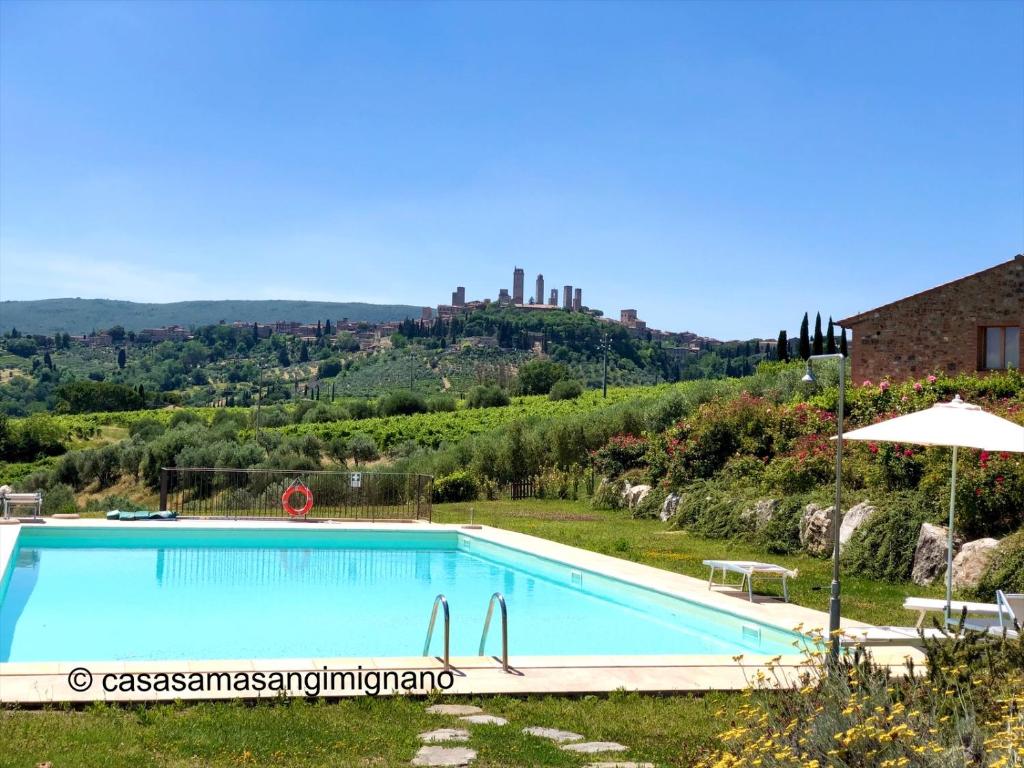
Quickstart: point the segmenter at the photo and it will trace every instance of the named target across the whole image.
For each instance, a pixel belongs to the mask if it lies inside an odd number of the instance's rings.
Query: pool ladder
[[[499,592],[495,592],[490,599],[480,641],[478,654],[483,657],[495,603],[496,601],[500,608],[502,628],[502,653],[501,660],[503,671],[510,672],[508,657],[508,629],[507,608],[503,595]],[[430,618],[423,650],[423,655],[428,656],[433,633],[436,622],[439,606],[443,608],[444,620],[444,638],[443,661],[445,671],[450,671],[450,613],[448,603],[444,594],[438,594],[435,599]]]
[[[450,671],[450,614],[447,600],[444,594],[438,594],[435,599],[427,631],[423,652],[423,656],[428,656],[439,605],[443,607],[444,619],[444,634],[443,655],[444,671]]]
[[[496,600],[500,607],[502,627],[502,655],[501,659],[503,671],[509,672],[508,653],[508,632],[507,609],[503,596],[499,591],[492,594],[489,602],[478,651],[478,655],[483,656],[488,632]]]

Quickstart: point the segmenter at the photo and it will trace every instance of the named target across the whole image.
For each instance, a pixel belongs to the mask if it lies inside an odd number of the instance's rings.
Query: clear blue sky
[[[844,316],[989,266],[1024,251],[1024,2],[601,4],[53,3],[0,2],[0,298],[102,297],[157,301],[203,298],[297,298],[436,304],[462,283],[471,297],[496,296],[518,264],[526,269],[528,294],[539,270],[550,286],[581,285],[586,303],[611,313],[634,306],[653,326],[730,338],[794,331],[804,310]]]

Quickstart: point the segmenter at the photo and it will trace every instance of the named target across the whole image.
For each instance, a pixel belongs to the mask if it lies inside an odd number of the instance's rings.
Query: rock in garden
[[[480,707],[471,705],[455,704],[436,704],[427,708],[428,713],[433,714],[459,716],[478,714],[484,711]]]
[[[466,729],[444,728],[428,732],[419,734],[419,739],[425,743],[448,742],[452,741],[459,742],[463,742],[469,740],[469,733]]]
[[[806,506],[799,525],[799,536],[801,544],[808,553],[818,556],[822,556],[832,551],[831,532],[831,517],[834,507],[823,508],[813,502]]]
[[[471,715],[460,717],[460,720],[473,724],[488,724],[502,726],[507,724],[507,719],[489,714],[474,714]]]
[[[662,505],[659,517],[662,522],[667,522],[676,516],[679,502],[681,498],[679,494],[672,492],[666,497]]]
[[[753,523],[754,528],[758,530],[762,529],[770,522],[778,508],[779,504],[779,500],[775,499],[758,500],[753,506],[742,511],[740,516],[743,521],[749,523]]]
[[[947,553],[947,528],[929,523],[923,523],[920,530],[915,550],[911,578],[914,583],[924,586],[930,585],[945,573]],[[958,549],[963,540],[959,537],[954,537],[954,552]]]
[[[464,747],[450,747],[422,746],[412,761],[413,766],[446,766],[450,767],[467,766],[477,757],[477,751]]]
[[[982,538],[964,544],[953,560],[953,587],[957,589],[970,588],[977,586],[993,555],[999,541],[993,538]]]
[[[858,528],[876,512],[876,508],[866,501],[864,501],[850,508],[844,515],[840,527],[839,535],[840,541],[840,549],[842,550]]]
[[[628,486],[624,496],[626,503],[630,509],[635,509],[643,500],[652,489],[651,485],[643,484],[640,484],[632,486]]]
[[[615,742],[582,742],[578,743],[565,744],[561,746],[562,750],[587,754],[591,754],[607,752],[616,752],[627,751],[627,747]]]
[[[554,741],[558,743],[563,743],[583,740],[583,736],[575,733],[552,728],[542,727],[526,727],[521,731],[525,734],[536,736]]]

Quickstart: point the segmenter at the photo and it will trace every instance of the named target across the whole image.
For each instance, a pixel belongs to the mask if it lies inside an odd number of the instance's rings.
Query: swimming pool
[[[445,593],[451,612],[451,655],[475,657],[490,594],[502,592],[508,605],[510,655],[519,656],[792,654],[797,635],[751,619],[487,540],[468,531],[447,529],[369,530],[328,530],[300,527],[261,529],[146,527],[23,527],[0,585],[0,662],[314,658],[323,657],[408,657],[421,655],[427,622],[435,595]],[[486,647],[489,655],[500,652],[500,631],[496,624]],[[441,653],[440,626],[430,653]]]

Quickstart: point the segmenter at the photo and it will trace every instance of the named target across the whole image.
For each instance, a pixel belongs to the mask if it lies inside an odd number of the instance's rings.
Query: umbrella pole
[[[946,599],[945,616],[947,625],[951,616],[952,584],[952,571],[954,540],[954,520],[958,454],[958,447],[954,445],[952,455],[952,472],[947,539]]]

